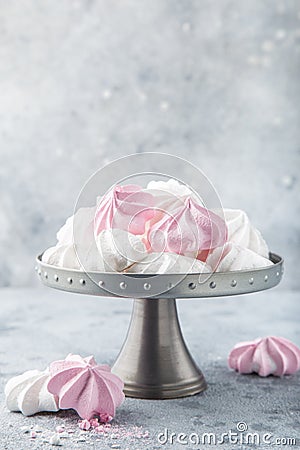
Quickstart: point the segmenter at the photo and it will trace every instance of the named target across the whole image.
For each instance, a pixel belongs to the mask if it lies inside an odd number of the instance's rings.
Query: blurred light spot
[[[296,181],[296,180],[295,176],[291,175],[286,175],[282,177],[281,181],[283,186],[287,189],[292,189]]]
[[[185,33],[189,33],[191,30],[191,24],[187,22],[186,22],[182,24],[182,31]]]
[[[278,116],[276,116],[275,118],[274,116],[273,123],[275,126],[280,126],[282,123],[282,118]]]
[[[162,101],[160,104],[160,108],[162,111],[166,111],[169,110],[169,103],[166,101]]]
[[[254,66],[258,66],[260,62],[260,60],[258,56],[254,55],[250,55],[247,59],[247,63]]]
[[[55,150],[55,154],[58,158],[62,157],[63,153],[64,153],[62,148],[58,148]]]
[[[272,41],[268,40],[263,42],[261,47],[263,51],[268,52],[269,52],[273,51],[274,47],[274,45]]]
[[[105,100],[109,100],[111,98],[112,94],[113,93],[109,90],[104,90],[102,94],[102,98]]]
[[[147,101],[147,95],[143,92],[138,92],[137,94],[140,101],[143,103]]]
[[[286,35],[286,31],[283,29],[278,29],[275,34],[276,39],[281,40],[285,39]]]

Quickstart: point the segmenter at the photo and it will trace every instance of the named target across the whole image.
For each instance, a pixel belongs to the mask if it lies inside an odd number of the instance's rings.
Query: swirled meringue
[[[270,375],[281,376],[294,373],[300,369],[300,349],[288,339],[280,337],[270,336],[263,338],[259,338],[253,341],[237,343],[229,355],[228,360],[229,367],[241,373],[247,374],[253,372],[263,377]]]
[[[213,250],[208,256],[206,261],[212,269],[214,271],[219,272],[223,272],[239,270],[243,270],[259,268],[266,267],[274,264],[268,259],[261,256],[249,249],[242,247],[231,242],[227,242],[224,247],[220,247]]]
[[[167,182],[161,181],[150,181],[147,186],[146,191],[148,191],[153,195],[154,199],[154,203],[155,207],[159,210],[166,211],[171,211],[183,205],[184,202],[188,197],[192,197],[196,201],[200,201],[193,192],[187,185],[180,183],[176,180],[171,178]]]
[[[80,209],[72,216],[68,218],[57,234],[58,243],[54,246],[47,249],[42,256],[42,261],[55,266],[86,271],[104,271],[104,263],[96,245],[94,234],[94,216],[96,211],[96,207],[86,207]]]
[[[121,405],[124,399],[123,389],[124,385],[120,378],[111,373],[109,365],[98,365],[92,356],[84,358],[78,355],[68,355],[65,360],[56,361],[50,364],[50,372],[51,376],[48,385],[48,391],[59,397],[59,407],[62,409],[75,409],[82,419],[90,419],[95,415],[107,414],[113,418],[115,414],[116,408]]]
[[[164,181],[158,180],[160,181],[153,180],[148,183],[146,189],[155,190],[157,190],[161,192],[165,192],[170,193],[180,198],[185,198],[190,196],[194,193],[193,192],[187,185],[183,184],[172,178],[171,177],[168,181]]]
[[[244,211],[237,209],[224,209],[224,215],[228,230],[228,241],[232,242],[241,246],[242,247],[247,248],[264,257],[268,258],[269,254],[269,250],[267,245],[261,234],[251,223],[248,216]]]
[[[140,186],[134,185],[127,185],[123,186],[115,185],[108,193],[102,197],[98,203],[94,221],[94,232],[96,236],[103,230],[118,229],[130,232],[130,233],[142,235],[145,231],[146,222],[154,216],[154,212],[152,208],[153,202],[153,196],[148,192],[142,190]]]
[[[126,272],[131,273],[154,273],[158,274],[173,273],[181,273],[185,274],[190,273],[210,273],[211,269],[208,265],[196,259],[191,258],[180,255],[173,253],[165,252],[163,253],[150,253],[143,260],[138,263],[134,264],[128,268]]]
[[[66,245],[75,243],[77,245],[86,244],[87,241],[90,245],[94,232],[94,219],[96,211],[96,207],[82,207],[77,210],[76,213],[68,218],[65,223],[56,234],[58,244],[62,245]]]
[[[148,239],[152,252],[168,252],[175,253],[190,257],[197,257],[198,253],[202,251],[217,247],[224,244],[227,238],[227,230],[225,222],[217,215],[196,203],[190,196],[185,201],[183,206],[177,209],[171,214],[166,214],[156,223],[151,226],[148,231]]]
[[[23,415],[28,416],[45,411],[53,412],[58,411],[58,399],[47,390],[47,386],[50,376],[49,370],[43,371],[31,370],[25,372],[21,375],[11,378],[7,383],[5,387],[6,404],[8,409],[11,411],[20,411]]]
[[[120,272],[135,263],[144,259],[147,253],[145,245],[140,237],[119,229],[113,229],[109,230],[103,230],[96,238],[96,244],[103,261],[105,271],[115,271]]]
[[[62,245],[58,245],[49,248],[42,254],[42,261],[48,264],[60,267],[85,271],[104,271],[104,262],[95,244],[88,246],[88,242],[86,246],[75,246],[75,244]]]

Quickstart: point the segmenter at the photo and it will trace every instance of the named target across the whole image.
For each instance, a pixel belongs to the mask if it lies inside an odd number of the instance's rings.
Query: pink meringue
[[[197,257],[201,251],[210,249],[221,246],[226,242],[227,236],[227,228],[224,220],[214,213],[196,203],[190,196],[185,200],[183,205],[175,210],[172,214],[164,214],[162,218],[157,222],[151,225],[148,231],[148,239],[152,252],[162,252],[162,251],[175,253],[191,257]]]
[[[101,416],[106,415],[114,417],[116,408],[121,405],[124,399],[123,387],[124,387],[122,380],[112,373],[110,367],[106,365],[98,365],[92,356],[84,358],[78,355],[69,354],[66,359],[53,362],[50,366],[50,379],[48,383],[48,391],[53,394],[59,396],[59,405],[60,409],[72,409],[76,410],[82,419],[90,419],[95,415]]]
[[[228,360],[229,367],[241,373],[248,374],[254,372],[263,377],[270,375],[278,376],[282,376],[286,374],[292,374],[300,369],[300,349],[288,339],[280,337],[270,336],[263,338],[259,338],[253,341],[237,343],[229,355]]]
[[[94,220],[94,232],[96,236],[103,230],[108,230],[113,228],[127,231],[133,234],[137,234],[142,235],[145,231],[145,223],[154,216],[154,212],[152,208],[153,202],[153,196],[149,193],[142,191],[141,187],[137,185],[128,185],[122,186],[116,185],[105,195],[100,200],[98,204]]]

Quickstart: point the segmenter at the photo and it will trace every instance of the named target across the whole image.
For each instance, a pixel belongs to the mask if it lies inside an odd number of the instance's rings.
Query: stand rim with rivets
[[[261,291],[277,286],[281,280],[283,272],[283,259],[275,253],[270,253],[269,258],[274,264],[261,268],[228,272],[216,272],[209,275],[193,273],[185,275],[181,274],[143,274],[86,272],[58,267],[42,262],[42,254],[36,258],[36,272],[44,285],[69,292],[106,297],[134,298],[134,302],[131,320],[125,341],[112,369],[124,382],[124,392],[126,396],[147,399],[162,399],[182,397],[199,393],[207,387],[203,374],[194,361],[183,339],[176,307],[176,299],[199,299],[238,295]]]

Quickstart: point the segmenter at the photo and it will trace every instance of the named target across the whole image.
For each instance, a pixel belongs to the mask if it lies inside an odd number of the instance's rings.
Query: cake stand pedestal
[[[125,383],[124,394],[130,397],[150,399],[165,399],[182,397],[199,393],[206,388],[206,382],[202,373],[192,358],[182,336],[176,305],[176,298],[199,298],[229,296],[260,291],[276,286],[280,282],[283,271],[283,259],[279,256],[270,252],[270,259],[274,264],[265,268],[222,273],[204,274],[170,274],[156,275],[90,272],[64,269],[43,263],[40,255],[37,259],[36,272],[46,286],[77,293],[108,297],[134,298],[133,310],[128,332],[122,348],[112,369]]]

